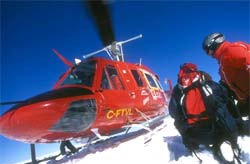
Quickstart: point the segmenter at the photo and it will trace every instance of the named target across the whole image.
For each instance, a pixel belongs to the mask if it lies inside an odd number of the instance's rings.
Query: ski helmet
[[[209,50],[212,50],[213,52],[214,53],[217,49],[225,40],[225,36],[221,33],[215,33],[208,35],[203,41],[203,45],[202,45],[205,52],[208,54]]]

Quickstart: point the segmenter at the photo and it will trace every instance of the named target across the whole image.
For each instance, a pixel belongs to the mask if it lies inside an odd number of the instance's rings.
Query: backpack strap
[[[199,87],[199,89],[201,93],[204,103],[205,107],[205,109],[207,113],[214,122],[215,120],[215,111],[217,104],[216,106],[215,97],[214,98],[213,93],[212,88],[205,82],[207,81],[203,81],[201,85],[201,87]]]
[[[207,111],[203,112],[200,114],[195,114],[197,115],[193,114],[186,114],[188,118],[196,118],[200,120],[201,119],[207,116],[207,112],[205,112]]]

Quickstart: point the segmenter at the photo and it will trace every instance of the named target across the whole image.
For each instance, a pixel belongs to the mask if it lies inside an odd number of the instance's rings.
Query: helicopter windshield
[[[79,84],[84,85],[90,87],[94,84],[93,83],[96,67],[96,62],[95,60],[91,60],[93,61],[82,62],[74,68],[71,72],[65,79],[62,83],[61,85]]]

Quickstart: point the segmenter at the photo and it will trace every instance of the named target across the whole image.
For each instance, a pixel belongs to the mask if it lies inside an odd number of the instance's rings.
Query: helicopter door
[[[151,100],[150,102],[150,96],[149,92],[150,93],[146,88],[146,86],[142,79],[142,77],[136,69],[132,69],[130,70],[134,80],[136,84],[136,86],[134,90],[134,92],[136,95],[136,101],[135,99],[136,103],[135,106],[140,110],[144,110],[148,108],[146,107],[150,104]]]
[[[149,91],[151,96],[150,97],[151,101],[150,99],[150,105],[151,107],[149,108],[155,109],[164,98],[165,97],[163,97],[161,92],[163,91],[161,86],[160,85],[160,84],[155,76],[156,75],[154,75],[149,72],[145,70],[141,70],[143,74],[146,81],[146,85],[148,86],[148,91]]]
[[[127,91],[120,77],[116,68],[112,65],[108,65],[103,69],[102,74],[101,84],[100,86],[103,99],[104,115],[105,119],[109,120],[111,125],[113,121],[114,124],[120,124],[118,123],[124,124],[124,122],[127,122],[129,116],[133,115],[132,106],[133,108],[133,100],[129,94],[128,89]]]

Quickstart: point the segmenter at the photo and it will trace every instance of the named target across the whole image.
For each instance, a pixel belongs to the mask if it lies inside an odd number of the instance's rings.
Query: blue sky
[[[192,62],[198,65],[200,69],[206,71],[211,74],[215,81],[219,80],[217,61],[205,55],[201,47],[202,40],[208,34],[215,32],[222,32],[230,42],[239,41],[249,42],[249,1],[206,1],[160,1],[156,2],[150,1],[123,1],[112,3],[111,7],[113,24],[117,40],[124,40],[142,33],[144,38],[124,45],[125,58],[128,62],[138,62],[142,57],[142,63],[150,68],[160,76],[162,83],[165,78],[169,78],[175,83],[180,64],[187,62]],[[1,94],[0,101],[7,101],[22,100],[40,93],[46,91],[50,90],[58,78],[67,68],[53,53],[50,49],[55,48],[71,61],[76,57],[80,59],[83,55],[102,48],[102,44],[91,20],[88,16],[83,5],[79,2],[33,2],[29,1],[23,2],[1,2]],[[0,163],[11,163],[21,161],[30,158],[30,154],[29,145],[6,139],[0,135]],[[37,146],[37,151],[38,155],[57,150],[59,145],[42,144]],[[1,114],[10,107],[1,107]]]

